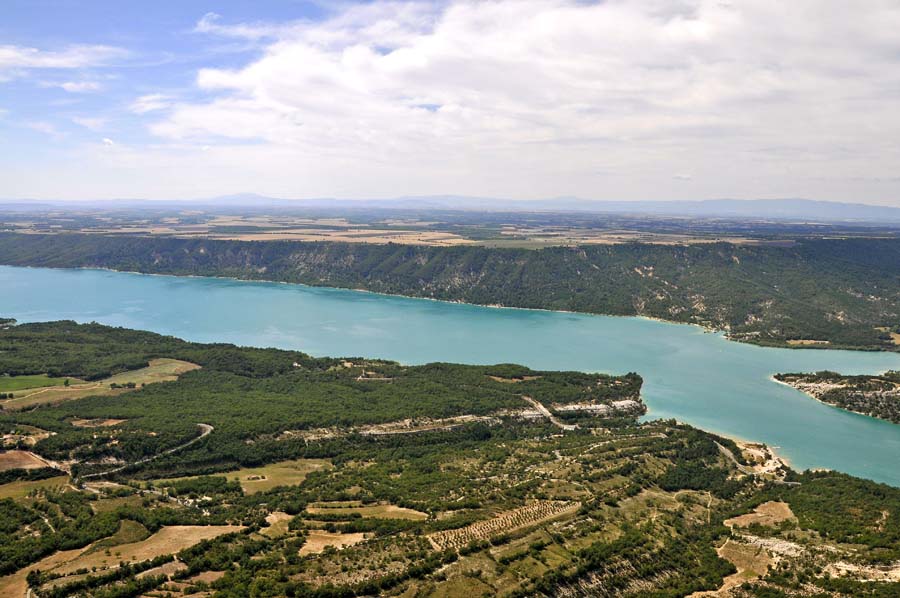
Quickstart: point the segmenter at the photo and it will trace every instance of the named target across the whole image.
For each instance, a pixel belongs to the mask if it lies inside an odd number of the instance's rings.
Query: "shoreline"
[[[347,295],[348,292],[356,294],[356,290],[331,287],[322,287],[282,281],[259,281],[242,278],[188,275],[181,276],[169,274],[133,272],[118,270],[110,268],[85,268],[71,269],[47,268],[28,266],[33,270],[43,270],[43,274],[35,274],[33,280],[53,286],[55,282],[68,280],[77,289],[86,282],[98,285],[102,288],[113,288],[121,284],[137,290],[163,288],[152,280],[168,280],[173,291],[179,288],[193,289],[202,296],[205,288],[210,293],[225,292],[231,287],[233,293],[243,293],[242,297],[255,297],[257,292],[267,296],[278,297],[274,292],[280,289],[285,291],[277,301],[293,300],[294,297],[301,299],[306,295],[308,300],[325,301],[336,301],[340,304],[351,305],[380,305],[380,300],[373,297],[368,300],[362,295]],[[760,430],[744,425],[741,421],[729,419],[728,415],[722,415],[704,412],[679,411],[678,404],[670,405],[665,402],[660,403],[661,412],[656,411],[653,397],[642,396],[643,400],[650,398],[647,415],[642,420],[674,417],[695,427],[724,437],[745,442],[755,442],[766,443],[776,447],[780,454],[784,447],[789,447],[789,454],[783,455],[783,460],[792,467],[808,463],[810,467],[820,466],[824,462],[817,458],[812,461],[807,459],[804,445],[798,446],[793,433],[776,435],[760,434]],[[576,329],[587,325],[598,326],[601,330],[605,326],[619,334],[627,335],[633,324],[642,335],[658,335],[661,339],[670,336],[674,339],[683,338],[686,343],[699,343],[705,347],[711,343],[710,349],[714,352],[738,351],[744,344],[736,345],[717,344],[722,335],[707,337],[689,329],[652,326],[648,325],[652,318],[636,316],[649,322],[641,327],[635,319],[629,325],[626,320],[619,324],[610,319],[604,320],[586,320],[594,315],[569,312],[574,317],[550,318],[555,310],[535,310],[527,308],[501,308],[550,312],[544,317],[534,317],[544,324],[546,333],[552,334],[554,323]],[[828,359],[827,355],[832,355],[831,360],[841,364],[846,358],[847,363],[861,363],[859,367],[870,373],[890,369],[896,369],[894,356],[889,353],[880,358],[874,352],[871,356],[881,367],[863,367],[869,362],[868,353],[850,352],[845,353],[845,357],[839,354],[808,353],[803,357],[794,353],[783,353],[779,359],[778,353],[771,353],[767,355],[762,352],[748,349],[754,353],[748,357],[753,363],[757,359],[764,359],[768,367],[759,370],[753,375],[753,383],[764,397],[772,394],[772,386],[765,390],[772,381],[766,379],[783,369],[784,360],[800,359],[802,364],[808,362],[815,363],[819,358],[815,355],[820,355],[822,359]],[[554,363],[557,370],[577,369],[587,373],[600,373],[615,374],[642,368],[631,364],[628,359],[617,367],[610,368],[611,363],[590,359],[572,361],[556,359]],[[421,311],[425,314],[442,313],[444,308],[437,306],[430,308],[425,304],[403,303],[409,299],[395,295],[365,291],[374,295],[380,295],[386,299],[398,299],[387,303],[402,316],[403,310]],[[852,471],[856,475],[872,479],[894,479],[896,472],[877,464],[881,468],[877,471],[857,471],[858,466],[849,463],[842,467],[843,460],[828,462],[831,467],[843,471]],[[475,306],[462,302],[453,302],[430,299],[445,304],[456,303],[467,306],[463,311],[455,310],[455,317],[464,320],[470,317],[476,320],[480,318],[501,318],[498,311],[496,316],[491,316],[489,312],[478,312],[484,306]],[[491,353],[482,351],[481,359],[467,358],[465,352],[460,352],[455,359],[448,359],[455,362],[488,364],[496,362],[496,354],[492,357]],[[39,313],[30,311],[28,304],[22,304],[20,311],[25,321],[46,321],[53,312]],[[11,283],[17,279],[24,281],[32,280],[31,275],[20,271],[15,267],[8,267],[4,275]],[[323,347],[310,354],[317,355],[339,355],[348,353],[347,348],[339,349],[348,342],[338,343],[337,349],[330,351]],[[82,314],[73,312],[75,319],[85,322],[98,320],[98,316],[89,310]],[[503,318],[509,326],[521,321],[531,321],[529,316],[516,316],[511,312]],[[369,343],[375,348],[364,353],[386,359],[391,360],[391,356],[378,353],[378,340],[374,340]],[[400,362],[422,363],[422,359],[400,351]],[[201,338],[191,338],[196,342],[215,342],[222,339],[212,330],[212,336]],[[139,325],[125,321],[118,324],[135,328],[153,328],[153,326]],[[802,413],[804,406],[802,401],[797,401],[791,406],[792,410]],[[246,338],[242,344],[239,337],[237,344],[251,345],[260,345],[250,337]],[[255,287],[245,287],[225,281],[233,281],[237,283],[260,283]],[[162,332],[182,337],[185,330]],[[726,383],[719,390],[725,394],[731,394]],[[189,280],[178,281],[179,278],[192,279],[207,279],[200,283]],[[67,278],[61,273],[68,269],[72,274],[72,278]],[[118,278],[119,274],[132,274],[134,278]],[[646,385],[642,395],[647,395],[651,385]],[[591,339],[585,336],[586,347],[590,347]],[[676,323],[663,321],[659,323],[669,325]],[[303,350],[303,346],[297,346],[294,350]],[[653,372],[644,372],[652,378]],[[634,316],[618,316],[628,318],[637,318]],[[639,353],[635,357],[641,363]],[[690,399],[690,395],[685,395],[684,399]],[[414,298],[409,301],[419,300],[423,298]],[[295,289],[283,285],[293,285]],[[263,342],[266,347],[272,344]],[[776,410],[781,408],[775,403]],[[892,439],[893,434],[886,432]],[[697,417],[702,421],[694,421]],[[155,279],[145,277],[155,276]],[[776,386],[775,393],[779,392]]]
[[[900,351],[892,351],[876,349],[854,349],[832,345],[825,347],[768,345],[737,340],[729,336],[726,331],[694,323],[672,321],[654,316],[604,314],[553,309],[506,306],[499,304],[479,304],[456,300],[441,299],[389,293],[349,287],[320,286],[297,282],[251,279],[226,276],[210,276],[204,275],[151,273],[102,267],[70,267],[24,266],[0,264],[0,267],[21,268],[48,270],[92,271],[153,277],[223,280],[247,284],[269,284],[301,287],[312,290],[322,290],[340,292],[364,293],[389,298],[430,301],[447,304],[503,310],[514,310],[572,315],[586,317],[637,319],[668,325],[686,326],[698,328],[705,334],[712,334],[725,341],[763,349],[780,349],[822,351],[845,351],[861,353],[900,353]],[[889,421],[848,410],[814,399],[826,405],[842,411],[891,423]],[[774,378],[778,372],[770,376],[768,380],[799,390]],[[652,412],[647,404],[647,411],[643,417],[649,416]],[[612,373],[598,370],[584,373]],[[876,372],[880,375],[890,370]],[[719,433],[724,437],[728,435]]]
[[[322,289],[363,293],[392,298],[429,301],[482,308],[568,314],[588,317],[633,318],[665,324],[695,327],[706,333],[718,336],[727,341],[761,348],[824,351],[831,350],[860,352],[864,353],[873,352],[896,353],[900,352],[882,348],[848,347],[837,345],[825,345],[813,346],[782,344],[768,344],[733,338],[728,330],[698,323],[669,320],[656,316],[638,314],[632,315],[598,313],[546,308],[509,306],[498,304],[480,304],[457,300],[382,292],[361,288],[306,284],[308,283],[212,275],[153,273],[94,266],[62,267],[0,264],[5,267],[53,270],[96,271],[146,276],[177,278],[212,279],[254,284],[273,284],[303,287],[309,289]]]
[[[764,442],[745,439],[737,436],[721,434],[722,436],[735,442],[739,447],[744,448],[740,445],[752,445],[764,447],[771,453],[773,460],[780,462],[785,467],[794,471],[798,471],[794,467],[790,459],[780,452],[783,447],[770,445]]]
[[[896,422],[864,413],[844,408],[824,401],[805,391],[799,389],[786,382],[777,380],[773,374],[769,379],[774,382],[790,388],[812,399],[821,404],[838,410],[845,413],[848,413],[867,418],[894,425],[900,425]]]
[[[686,425],[720,437],[734,441],[737,445],[751,445],[764,446],[771,452],[773,457],[782,463],[786,467],[792,470],[797,471],[794,467],[790,458],[781,453],[784,447],[772,445],[762,441],[749,439],[730,433],[723,432],[712,428],[702,427],[680,419],[674,418],[669,418],[681,425]],[[648,421],[659,421],[646,419],[650,412],[648,407],[648,412],[636,420],[639,425]]]

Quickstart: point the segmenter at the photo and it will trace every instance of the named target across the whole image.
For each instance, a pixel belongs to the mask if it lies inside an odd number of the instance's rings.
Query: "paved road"
[[[570,431],[577,429],[579,426],[572,424],[565,424],[554,416],[544,405],[530,397],[526,396],[521,397],[536,409],[552,423],[563,430]]]
[[[84,475],[80,478],[81,480],[104,476],[119,472],[130,467],[140,465],[151,461],[163,456],[171,454],[181,450],[197,442],[208,435],[214,430],[213,426],[202,423],[196,424],[201,430],[200,435],[185,443],[152,456],[102,472]]]

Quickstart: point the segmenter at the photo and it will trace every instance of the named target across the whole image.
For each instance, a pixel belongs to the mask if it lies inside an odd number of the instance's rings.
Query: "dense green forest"
[[[338,429],[356,432],[368,430],[361,427],[407,419],[438,420],[470,415],[492,424],[485,416],[528,409],[524,394],[545,404],[588,403],[608,405],[624,398],[640,403],[641,378],[634,373],[619,377],[573,372],[537,372],[517,365],[471,366],[439,363],[406,367],[393,362],[356,359],[313,358],[300,352],[271,349],[238,348],[232,345],[191,343],[165,336],[99,325],[64,322],[21,324],[0,331],[0,374],[15,375],[54,372],[60,375],[92,379],[145,366],[154,357],[177,358],[203,366],[172,382],[148,385],[130,393],[125,401],[118,395],[100,395],[0,416],[0,423],[35,426],[54,433],[36,444],[35,449],[48,458],[63,460],[77,455],[80,471],[105,458],[133,462],[176,446],[195,436],[198,423],[210,424],[218,431],[201,447],[155,463],[144,470],[172,474],[257,464],[278,459],[302,457],[321,448],[310,449],[304,439],[314,430],[330,430],[323,435],[338,437]],[[76,418],[126,420],[114,432],[74,426],[69,422]],[[293,442],[278,437],[293,436]]]
[[[472,597],[679,596],[720,588],[730,575],[741,578],[724,596],[893,596],[900,586],[882,577],[900,562],[900,489],[830,472],[800,473],[758,462],[760,451],[670,420],[637,423],[636,412],[572,415],[562,425],[531,409],[524,395],[550,409],[573,403],[605,404],[626,399],[640,403],[641,377],[530,370],[517,365],[473,366],[438,364],[411,367],[365,358],[313,358],[300,352],[193,343],[151,333],[64,321],[6,326],[0,333],[0,376],[48,374],[93,380],[142,368],[155,358],[181,359],[201,365],[171,381],[136,385],[117,394],[86,396],[0,413],[0,428],[10,456],[41,455],[46,466],[27,470],[8,465],[0,473],[0,595],[131,597],[137,596],[292,597],[326,598],[364,596]]]
[[[791,340],[827,341],[814,346],[898,350],[889,333],[898,326],[900,310],[900,239],[803,239],[783,246],[722,243],[675,245],[628,244],[546,248],[537,250],[476,247],[446,247],[276,241],[252,242],[76,234],[36,235],[5,233],[0,234],[0,264],[55,267],[94,267],[163,274],[219,276],[365,289],[372,291],[483,304],[552,309],[616,315],[643,315],[725,329],[734,339],[765,344],[782,344]]]

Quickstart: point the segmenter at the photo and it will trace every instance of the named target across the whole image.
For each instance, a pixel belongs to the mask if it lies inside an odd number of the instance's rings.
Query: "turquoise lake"
[[[833,370],[845,373],[875,373],[900,368],[899,354],[820,350],[771,349],[736,343],[693,326],[640,319],[484,307],[387,296],[354,291],[222,279],[154,276],[93,270],[57,270],[0,266],[0,316],[16,318],[22,322],[66,319],[145,329],[194,341],[222,341],[245,345],[298,349],[314,355],[381,357],[411,364],[441,361],[479,364],[514,362],[541,369],[566,369],[612,373],[638,372],[644,379],[643,397],[650,410],[648,418],[674,418],[723,435],[765,442],[776,447],[797,469],[828,468],[900,486],[900,426],[829,407],[770,379],[775,372]]]

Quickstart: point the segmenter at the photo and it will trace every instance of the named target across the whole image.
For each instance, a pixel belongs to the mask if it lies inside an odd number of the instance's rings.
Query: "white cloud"
[[[162,110],[166,109],[172,104],[172,97],[162,94],[150,94],[141,96],[135,99],[130,106],[131,111],[138,114],[144,114],[150,112]]]
[[[107,119],[103,117],[96,117],[74,116],[71,120],[76,124],[85,128],[95,131],[105,128],[107,121]]]
[[[593,3],[576,0],[508,0],[437,3],[376,1],[364,4],[337,4],[328,18],[319,22],[231,23],[226,16],[207,15],[196,24],[197,34],[248,40],[261,50],[241,68],[206,67],[197,72],[197,100],[177,100],[158,93],[137,98],[130,109],[147,117],[160,146],[96,152],[91,168],[72,169],[72,177],[112,196],[133,192],[137,182],[146,195],[169,196],[209,195],[247,189],[282,196],[376,196],[447,193],[527,197],[571,195],[618,199],[797,196],[900,203],[900,109],[900,5],[894,0],[864,0],[854,3],[766,0],[731,4],[716,0],[609,0]],[[681,174],[690,173],[690,184],[679,184]]]
[[[336,10],[325,25],[304,20],[281,23],[262,22],[225,24],[221,15],[213,12],[206,13],[196,24],[194,32],[253,41],[305,37],[320,44],[337,47],[349,43],[372,43],[380,46],[395,45],[403,41],[409,41],[423,29],[431,25],[441,16],[442,8],[436,3],[409,1],[405,2],[382,1],[363,4],[345,4],[335,3]]]
[[[112,146],[116,145],[114,141],[111,139],[106,137],[102,139],[102,142],[104,146]]]
[[[71,93],[85,93],[98,91],[102,89],[102,85],[95,81],[84,80],[80,81],[63,81],[59,82],[55,81],[43,81],[39,82],[39,86],[47,88],[53,88],[57,87]]]
[[[60,84],[59,86],[66,91],[72,93],[80,93],[98,91],[103,87],[99,83],[92,81],[68,81]]]
[[[284,28],[278,25],[252,24],[221,25],[221,16],[213,12],[208,12],[197,23],[194,29],[195,33],[211,34],[229,37],[235,37],[254,40],[266,37],[272,37]]]
[[[17,45],[0,45],[0,81],[5,80],[32,69],[78,69],[105,65],[118,58],[126,56],[127,52],[121,48],[102,45],[72,45],[56,51],[41,50],[36,48]]]
[[[802,180],[825,169],[833,176],[892,170],[900,155],[900,58],[900,5],[886,0],[832,6],[825,12],[815,0],[769,1],[727,5],[716,0],[661,1],[615,0],[594,4],[560,0],[510,0],[494,2],[457,2],[445,7],[421,3],[375,3],[347,8],[323,22],[229,25],[209,14],[196,25],[199,32],[253,39],[271,38],[262,57],[239,69],[206,68],[198,72],[197,87],[216,96],[212,101],[179,104],[150,130],[158,136],[180,142],[254,142],[259,161],[287,153],[320,172],[346,164],[364,164],[370,178],[357,177],[356,194],[420,192],[496,192],[512,195],[573,193],[596,196],[659,197],[675,172],[691,172],[710,195],[764,194],[773,191],[764,180],[787,179],[784,195],[804,190]],[[279,178],[305,189],[326,191],[316,177],[302,181],[285,172]]]

